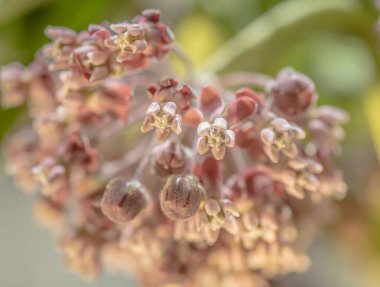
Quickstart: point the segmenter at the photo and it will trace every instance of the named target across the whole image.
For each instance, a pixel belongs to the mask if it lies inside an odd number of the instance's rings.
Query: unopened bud
[[[192,176],[189,175],[185,176],[171,176],[167,181],[160,193],[160,197],[161,209],[165,215],[171,219],[176,220],[183,220],[188,219],[195,215],[199,208],[202,198],[202,188],[200,184],[197,179]]]
[[[115,222],[125,222],[129,221],[133,219],[144,209],[147,204],[148,199],[148,195],[146,189],[139,181],[135,180],[128,181],[122,178],[118,178],[111,180],[107,186],[102,199],[101,206],[103,213],[111,220]]]

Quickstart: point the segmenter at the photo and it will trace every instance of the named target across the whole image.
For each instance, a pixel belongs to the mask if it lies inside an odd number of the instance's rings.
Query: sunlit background
[[[290,66],[310,76],[316,83],[320,96],[319,103],[336,105],[348,111],[352,118],[346,129],[347,135],[340,164],[349,187],[349,193],[346,199],[337,204],[338,210],[333,219],[318,236],[309,251],[313,263],[310,271],[305,274],[288,276],[275,281],[273,286],[310,287],[378,287],[380,280],[380,171],[378,159],[380,154],[380,47],[375,31],[375,25],[378,15],[372,0],[156,0],[0,0],[0,65],[16,60],[27,64],[32,60],[36,50],[48,41],[42,32],[47,25],[67,26],[77,30],[87,29],[88,24],[109,20],[114,22],[132,17],[146,7],[159,8],[162,12],[164,21],[173,27],[177,40],[188,53],[200,72],[221,73],[232,70],[257,71],[274,75],[284,66]],[[97,282],[85,282],[65,269],[55,248],[53,236],[33,222],[31,197],[19,192],[2,170],[0,177],[0,287],[113,286],[135,286],[132,280],[123,274],[106,274]],[[10,129],[17,118],[23,113],[23,109],[12,109],[5,111],[0,110],[0,138]]]

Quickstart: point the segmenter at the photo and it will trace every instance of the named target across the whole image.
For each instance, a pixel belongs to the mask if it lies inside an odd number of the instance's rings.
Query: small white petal
[[[235,145],[235,133],[231,130],[227,130],[225,131],[226,139],[226,146],[229,147],[234,147]]]
[[[151,103],[147,110],[146,114],[149,114],[147,115],[158,113],[156,112],[160,111],[161,108],[159,103],[158,102],[155,102]]]
[[[216,118],[213,123],[214,126],[222,130],[226,130],[227,128],[227,123],[225,119],[223,118]]]
[[[210,123],[208,122],[202,122],[198,125],[197,130],[197,132],[198,136],[202,137],[206,136],[211,127]]]
[[[268,146],[272,144],[275,138],[275,134],[271,129],[267,128],[266,128],[262,130],[260,134],[260,137],[264,144]]]
[[[175,116],[177,108],[176,104],[173,102],[168,102],[164,104],[163,108],[163,112],[166,114],[168,114],[173,117]]]
[[[272,120],[271,124],[276,131],[283,132],[288,130],[292,127],[285,119],[281,118],[277,118],[273,120]]]

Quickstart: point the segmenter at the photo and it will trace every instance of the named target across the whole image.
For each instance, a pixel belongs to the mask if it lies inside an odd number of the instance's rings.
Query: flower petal
[[[209,131],[211,127],[210,123],[208,122],[203,122],[199,124],[197,128],[197,132],[198,136],[202,137],[206,136]]]
[[[151,103],[147,110],[146,114],[149,115],[155,114],[159,111],[160,111],[161,108],[159,103],[158,102],[154,102],[152,103]]]
[[[198,139],[197,148],[198,153],[202,155],[208,152],[209,151],[209,147],[205,138],[202,137]]]

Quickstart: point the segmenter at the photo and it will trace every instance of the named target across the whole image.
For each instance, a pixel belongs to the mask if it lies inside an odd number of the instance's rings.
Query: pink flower
[[[198,142],[197,149],[200,154],[206,154],[210,149],[215,159],[219,160],[223,159],[225,155],[226,147],[234,147],[235,143],[235,133],[231,130],[227,129],[227,123],[225,119],[221,118],[216,118],[212,123],[208,122],[203,122],[199,124],[197,129],[197,133],[199,137]]]

